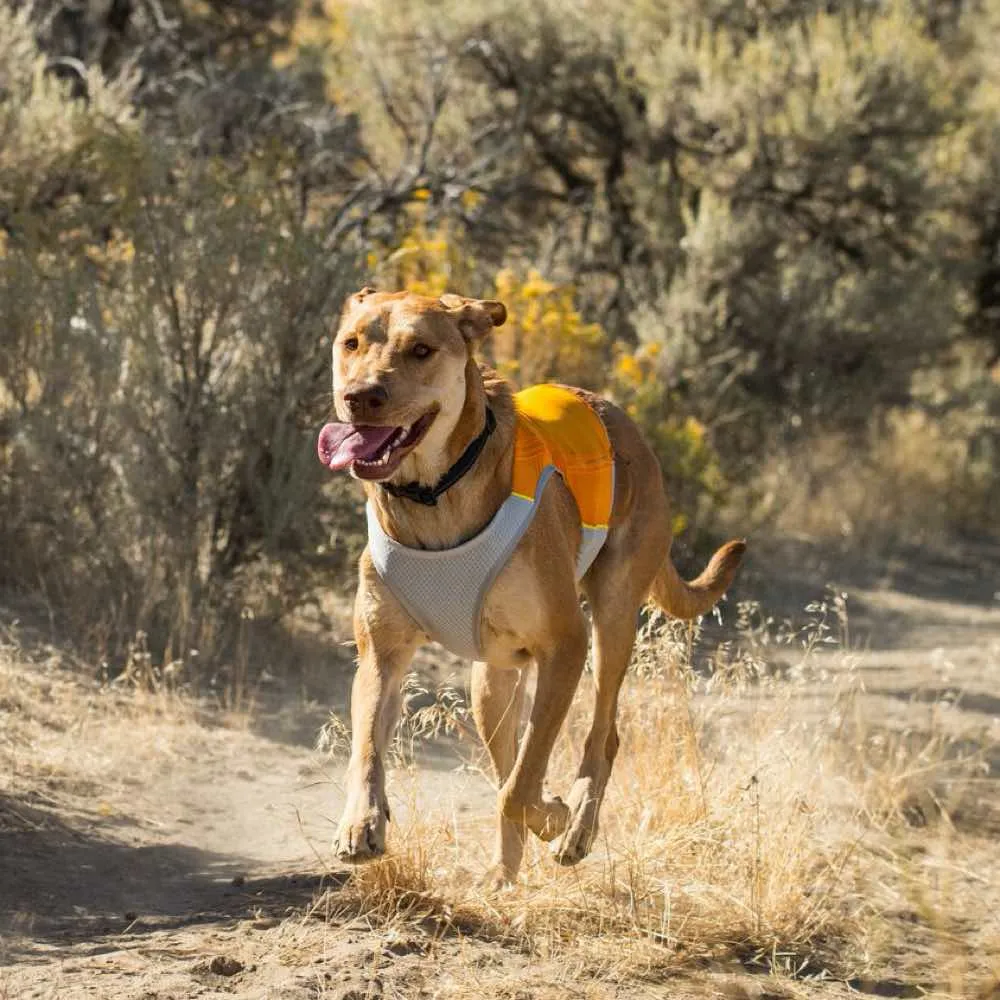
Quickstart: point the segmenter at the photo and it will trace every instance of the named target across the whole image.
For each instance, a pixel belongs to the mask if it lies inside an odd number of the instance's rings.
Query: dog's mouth
[[[345,423],[327,423],[320,432],[317,445],[319,460],[330,469],[336,471],[349,468],[352,475],[363,480],[378,481],[386,479],[394,473],[404,458],[422,439],[436,416],[436,410],[424,415],[412,424],[405,426],[359,425]]]

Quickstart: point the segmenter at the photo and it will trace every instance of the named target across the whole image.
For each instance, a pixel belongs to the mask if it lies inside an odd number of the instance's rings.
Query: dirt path
[[[230,728],[200,719],[180,705],[118,701],[44,656],[7,649],[0,672],[0,763],[0,999],[143,998],[217,997],[357,1000],[362,997],[438,995],[449,975],[448,955],[462,954],[461,969],[497,967],[512,984],[526,974],[526,957],[476,940],[436,944],[434,962],[420,961],[430,945],[397,928],[371,926],[359,913],[343,912],[334,920],[309,918],[320,889],[337,889],[346,876],[330,863],[328,847],[342,800],[340,765],[305,745],[261,736],[268,726]],[[956,726],[976,725],[1000,738],[1000,607],[983,576],[982,586],[959,598],[869,584],[852,589],[858,641],[869,648],[862,662],[869,694],[883,705],[886,719],[914,720],[922,702],[951,705]],[[462,762],[469,747],[445,742],[419,760],[418,798],[391,796],[394,815],[428,807],[485,816],[494,795],[484,778]],[[504,993],[511,997],[661,995],[643,982],[576,991],[566,979],[559,990]],[[721,980],[707,978],[700,987],[675,982],[678,994],[733,993]],[[758,996],[741,985],[735,996]],[[999,775],[1000,759],[986,762]]]
[[[342,801],[342,762],[307,747],[262,737],[253,729],[206,725],[182,704],[111,699],[50,663],[6,652],[0,708],[22,710],[5,734],[10,768],[0,794],[0,997],[19,998],[243,996],[247,997],[351,996],[378,951],[382,938],[347,920],[337,923],[286,918],[307,912],[321,889],[342,884],[346,873],[330,865],[329,845]],[[487,781],[465,762],[468,749],[449,740],[436,745],[416,762],[421,800],[458,811],[489,810],[494,795]],[[422,803],[396,794],[390,780],[390,805],[400,818]],[[309,966],[319,954],[329,957],[320,970],[297,970],[288,954],[302,950]],[[275,728],[263,713],[258,718],[264,729]]]

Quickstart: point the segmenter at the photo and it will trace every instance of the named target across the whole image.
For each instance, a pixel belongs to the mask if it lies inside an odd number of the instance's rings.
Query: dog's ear
[[[344,301],[341,312],[342,319],[345,318],[353,306],[363,301],[365,297],[378,291],[374,287],[365,285],[363,288],[349,296]]]
[[[500,301],[472,299],[449,293],[440,296],[441,303],[455,320],[460,331],[467,340],[474,341],[483,337],[495,327],[503,325],[507,317],[506,307]]]

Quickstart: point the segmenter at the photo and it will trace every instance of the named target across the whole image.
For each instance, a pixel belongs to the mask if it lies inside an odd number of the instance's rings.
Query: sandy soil
[[[433,928],[379,925],[335,901],[348,875],[331,860],[328,847],[342,800],[340,764],[311,747],[325,713],[315,702],[279,701],[263,692],[252,715],[218,712],[157,695],[142,700],[103,689],[51,648],[43,634],[16,625],[11,611],[2,620],[7,638],[0,679],[0,998],[60,998],[333,998],[446,996],[467,988],[484,996],[524,997],[774,996],[771,982],[708,967],[665,983],[587,983],[567,968],[475,937],[436,934]],[[932,703],[962,732],[973,726],[1000,738],[1000,578],[992,552],[975,560],[903,561],[868,572],[783,554],[775,555],[797,572],[779,574],[761,565],[741,585],[741,597],[758,596],[771,606],[798,607],[829,579],[850,594],[852,640],[861,651],[866,690],[889,724],[916,725]],[[474,751],[466,741],[434,743],[418,760],[421,802],[476,816],[492,809],[493,790],[472,765]],[[878,995],[921,996],[915,983],[804,984],[801,991],[833,996],[857,989]],[[1000,758],[987,760],[982,795],[997,804]],[[396,795],[393,813],[424,806]]]

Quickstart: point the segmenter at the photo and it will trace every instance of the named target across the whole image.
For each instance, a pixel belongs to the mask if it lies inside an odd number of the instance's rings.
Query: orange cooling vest
[[[576,578],[583,578],[606,540],[614,493],[614,467],[612,450],[606,429],[597,414],[571,390],[555,385],[538,385],[515,394],[516,425],[511,493],[485,528],[477,536],[445,550],[421,550],[403,546],[383,531],[371,502],[368,506],[369,553],[380,576],[427,635],[457,655],[479,660],[482,607],[488,591],[530,525],[550,475],[559,474],[574,497],[580,514],[581,538],[576,564]]]
[[[578,504],[583,532],[581,555],[587,547],[588,539],[600,535],[600,540],[586,564],[585,572],[600,548],[606,534],[612,508],[614,471],[612,451],[606,429],[597,414],[574,392],[556,385],[538,385],[517,393],[514,398],[517,419],[512,484],[512,496],[530,500],[534,498],[538,482],[547,467],[557,469]]]

